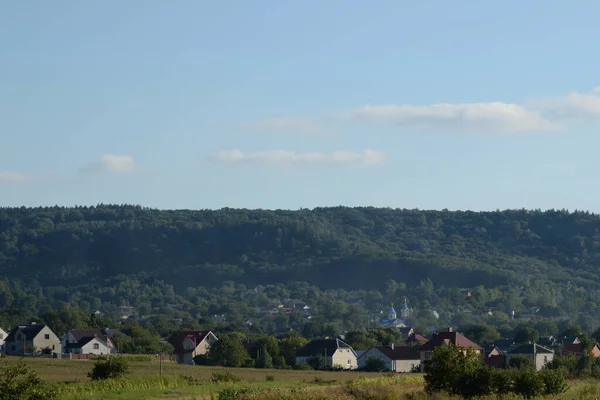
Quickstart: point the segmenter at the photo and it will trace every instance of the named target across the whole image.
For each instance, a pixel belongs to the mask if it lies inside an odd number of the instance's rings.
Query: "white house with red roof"
[[[205,355],[209,352],[211,345],[215,343],[218,339],[211,331],[185,331],[177,334],[173,337],[172,344],[173,345],[177,363],[192,365],[194,364],[194,357],[201,355]]]

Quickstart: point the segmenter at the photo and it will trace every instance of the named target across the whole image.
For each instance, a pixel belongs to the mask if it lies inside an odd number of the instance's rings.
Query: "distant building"
[[[4,344],[7,336],[8,336],[7,332],[0,328],[0,353],[4,352]]]
[[[210,350],[210,346],[218,340],[216,336],[210,331],[187,331],[179,333],[174,336],[171,343],[174,347],[174,355],[175,353],[177,363],[192,365],[194,364],[193,358],[199,355],[206,355]]]
[[[425,361],[431,360],[433,356],[433,350],[437,347],[444,346],[452,344],[466,350],[471,349],[477,354],[481,354],[483,349],[478,345],[459,333],[454,331],[450,326],[446,332],[435,333],[432,338],[419,348],[421,363],[421,370],[423,373],[425,366]]]
[[[553,360],[554,356],[554,352],[551,350],[538,344],[525,344],[514,349],[508,352],[506,356],[506,363],[510,364],[512,358],[516,356],[524,357],[530,359],[535,366],[536,370],[540,370],[547,364]]]
[[[358,366],[357,359],[357,355],[353,348],[342,340],[337,338],[325,339],[313,340],[298,350],[296,354],[296,364],[306,364],[311,357],[318,355],[323,355],[325,358],[328,366],[332,368],[338,367],[344,369],[356,369]]]
[[[6,338],[5,343],[6,353],[9,355],[16,355],[37,354],[47,350],[52,354],[60,355],[62,352],[61,342],[59,338],[47,325],[33,323],[29,325],[22,325],[18,326],[11,331]]]
[[[420,367],[420,358],[419,351],[414,348],[406,346],[399,346],[397,347],[393,345],[387,346],[379,346],[373,347],[361,354],[358,358],[358,369],[366,368],[365,367],[370,357],[373,357],[385,361],[386,369],[393,372],[413,372]]]
[[[123,333],[115,329],[70,329],[65,335],[62,340],[62,345],[64,353],[83,354],[94,354],[99,355],[114,354],[118,354],[118,349],[112,338],[119,334],[125,336]]]
[[[560,355],[567,356],[572,355],[578,357],[582,356],[584,352],[582,343],[575,343],[573,344],[567,344],[562,347],[560,351]],[[600,357],[600,347],[596,342],[590,350],[591,355],[595,358]]]

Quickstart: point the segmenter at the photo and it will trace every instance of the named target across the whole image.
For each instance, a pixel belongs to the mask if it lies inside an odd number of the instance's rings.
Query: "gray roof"
[[[551,354],[555,353],[551,350],[538,344],[526,344],[518,347],[508,352],[510,354],[524,354],[528,355],[539,354]]]

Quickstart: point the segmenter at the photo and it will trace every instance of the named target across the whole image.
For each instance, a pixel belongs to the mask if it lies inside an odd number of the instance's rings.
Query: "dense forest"
[[[467,212],[335,207],[299,211],[227,209],[213,211],[159,210],[127,205],[101,205],[93,207],[0,208],[0,310],[17,310],[34,315],[46,307],[80,306],[88,311],[101,310],[115,314],[118,306],[134,306],[139,314],[149,316],[169,307],[169,318],[175,314],[194,322],[221,313],[240,323],[249,318],[259,319],[254,308],[291,297],[313,302],[313,315],[339,321],[340,328],[369,324],[373,312],[408,297],[415,316],[425,325],[437,323],[464,323],[494,314],[498,324],[505,323],[512,311],[547,318],[570,318],[592,330],[598,325],[600,246],[600,216],[586,212],[509,210],[492,212]],[[268,322],[269,329],[284,328],[292,316],[283,317],[279,322]],[[368,306],[361,312],[351,305],[359,299]],[[245,297],[254,288],[255,297]],[[429,316],[436,309],[438,317]]]

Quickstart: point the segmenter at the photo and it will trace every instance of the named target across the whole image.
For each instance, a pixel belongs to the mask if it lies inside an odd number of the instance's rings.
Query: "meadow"
[[[312,400],[389,400],[396,399],[417,400],[434,399],[441,400],[454,398],[443,394],[428,396],[423,391],[423,376],[419,374],[383,374],[352,371],[340,372],[244,369],[179,365],[171,361],[163,362],[163,375],[159,376],[159,361],[130,361],[131,375],[122,379],[91,382],[87,375],[93,365],[93,360],[63,360],[36,358],[25,358],[25,362],[37,372],[42,379],[57,386],[62,400],[118,400],[133,399],[138,400],[177,399],[200,400],[204,399],[227,400],[299,400],[308,398]],[[569,381],[569,390],[561,395],[546,397],[546,399],[579,399],[588,400],[600,398],[600,381],[592,379]],[[213,374],[230,371],[240,381],[230,382],[212,382]],[[488,397],[495,400],[517,400],[517,396],[509,395],[505,397]],[[9,364],[17,363],[19,358],[9,357],[0,361]]]

